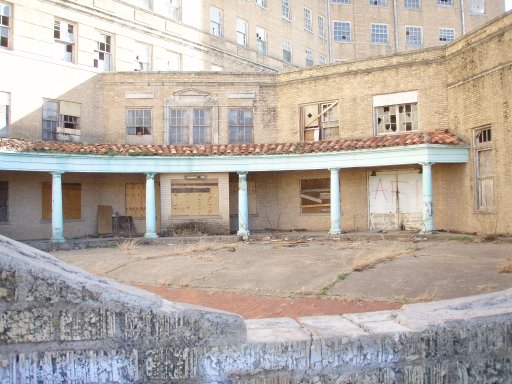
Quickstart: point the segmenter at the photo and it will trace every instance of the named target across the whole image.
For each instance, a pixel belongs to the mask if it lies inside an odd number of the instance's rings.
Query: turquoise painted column
[[[423,206],[423,225],[422,229],[419,233],[426,234],[430,234],[434,229],[434,214],[433,209],[432,186],[432,163],[422,163],[422,184]]]
[[[63,226],[63,217],[62,184],[62,172],[52,172],[52,235],[51,240],[54,242],[64,242],[65,240],[63,234],[64,229]]]
[[[247,176],[247,172],[238,172],[239,177],[238,196],[238,222],[239,228],[237,234],[239,237],[246,238],[250,235],[249,228],[249,218],[248,199]]]
[[[144,236],[146,238],[157,238],[158,236],[156,233],[156,205],[155,184],[154,180],[156,173],[146,173],[146,232]]]
[[[330,179],[330,207],[331,227],[329,233],[331,235],[338,235],[342,233],[341,224],[341,212],[340,189],[339,168],[333,168],[329,169],[331,174]]]

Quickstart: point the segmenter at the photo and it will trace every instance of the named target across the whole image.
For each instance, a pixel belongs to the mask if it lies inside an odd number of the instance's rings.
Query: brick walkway
[[[337,315],[349,313],[365,312],[400,308],[402,304],[391,302],[385,302],[345,301],[326,298],[280,298],[224,292],[210,292],[197,289],[175,289],[153,286],[138,286],[138,287],[157,294],[168,300],[172,301],[205,306],[239,314],[247,319],[279,317],[292,317],[324,315]]]

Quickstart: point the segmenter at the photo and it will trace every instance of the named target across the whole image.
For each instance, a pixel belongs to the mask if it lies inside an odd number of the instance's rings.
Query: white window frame
[[[389,36],[388,25],[384,24],[372,23],[371,26],[371,43],[374,44],[388,44],[389,42]],[[385,39],[382,38],[385,36]]]
[[[243,46],[248,46],[248,22],[245,20],[237,17],[236,22],[236,31],[237,35],[236,36],[237,44]]]
[[[304,7],[304,28],[306,31],[313,32],[312,12],[312,10],[306,7]]]
[[[469,4],[470,12],[473,15],[485,15],[485,0],[469,0]]]
[[[166,53],[166,69],[164,70],[171,71],[181,71],[182,69],[182,55],[176,52],[167,50]]]
[[[319,64],[322,65],[327,64],[326,57],[325,55],[321,54],[319,56]]]
[[[267,0],[256,0],[256,5],[263,8],[267,8],[268,7],[267,2]]]
[[[453,0],[437,0],[437,5],[440,6],[445,7],[449,7],[453,6]]]
[[[421,9],[421,0],[404,0],[404,8],[406,9],[413,10],[417,10]]]
[[[287,39],[283,39],[282,46],[282,51],[283,61],[290,63],[292,63],[293,58],[292,53],[292,45],[291,41]]]
[[[351,4],[351,0],[330,0],[331,3],[336,4]]]
[[[94,57],[93,66],[103,71],[113,71],[113,36],[109,34],[102,32],[97,32],[98,34],[96,41],[96,47],[94,51]]]
[[[292,0],[281,0],[281,17],[287,20],[291,21],[291,14],[290,1]]]
[[[207,144],[211,144],[212,140],[212,133],[213,113],[212,108],[204,106],[204,107],[196,106],[198,107],[169,107],[168,112],[169,119],[168,126],[168,140],[170,145],[191,145],[195,144],[200,145]],[[182,130],[180,134],[181,140],[177,140],[178,135],[172,132],[173,129]],[[174,124],[173,126],[173,122],[178,122],[178,118],[182,121],[182,125]],[[176,136],[176,140],[172,139]]]
[[[77,24],[59,18],[55,18],[54,23],[54,29],[55,57],[57,60],[71,63],[75,63],[76,48]],[[66,49],[63,52],[62,48]]]
[[[266,55],[267,53],[267,32],[264,28],[258,27],[256,27],[256,33],[257,49],[259,53]]]
[[[386,7],[387,5],[387,0],[369,0],[369,4],[370,6],[381,7]]]
[[[152,10],[152,0],[132,0],[135,4],[137,6],[145,9]]]
[[[305,48],[305,63],[306,67],[314,66],[314,58],[312,50],[309,48]]]
[[[6,2],[0,1],[0,48],[11,49],[12,47],[12,35],[13,13],[13,8],[12,4]]]
[[[216,7],[212,6],[210,6],[210,33],[215,36],[222,37],[223,35],[223,14],[222,10]]]
[[[76,140],[81,134],[80,120],[81,118],[81,105],[78,103],[52,99],[44,99],[42,107],[42,140],[61,140],[65,141],[69,139],[73,136]],[[52,108],[49,108],[51,104]]]
[[[0,137],[8,137],[10,129],[10,117],[11,101],[11,97],[10,93],[0,91]]]
[[[449,43],[454,41],[455,39],[455,30],[452,28],[439,28],[438,33],[439,41],[443,43]]]
[[[151,136],[153,131],[152,122],[152,109],[142,107],[138,108],[134,107],[132,108],[127,108],[125,121],[126,127],[126,136]],[[135,112],[135,116],[129,116],[131,112]]]
[[[249,108],[233,108],[228,108],[228,143],[232,144],[239,143],[254,143],[254,113],[253,109]],[[246,122],[247,117],[245,113],[249,113],[250,122],[248,125]],[[244,116],[240,119],[239,113],[242,112]],[[232,116],[234,112],[237,116]],[[236,136],[236,140],[234,139]]]
[[[351,22],[347,21],[343,21],[335,20],[333,22],[333,40],[336,42],[351,42],[352,40],[352,33]],[[348,32],[346,29],[347,24],[348,26]],[[336,36],[338,33],[339,37]],[[339,26],[339,28],[336,27]]]
[[[326,38],[325,27],[325,20],[324,16],[320,15],[319,14],[317,18],[318,28],[318,33],[321,38],[324,39]]]
[[[422,47],[423,45],[423,34],[422,27],[420,26],[406,26],[405,28],[406,46],[409,47]],[[419,31],[419,34],[415,33]],[[418,38],[419,35],[419,40]]]
[[[152,49],[151,45],[140,42],[134,42],[134,48],[133,53],[134,61],[134,71],[150,71],[152,67]]]
[[[168,13],[170,18],[174,20],[180,21],[181,19],[181,0],[168,0]]]

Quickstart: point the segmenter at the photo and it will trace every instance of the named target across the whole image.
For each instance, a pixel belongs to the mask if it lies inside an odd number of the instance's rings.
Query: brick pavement
[[[246,319],[281,317],[292,317],[324,315],[339,315],[349,313],[365,312],[400,308],[401,304],[393,302],[346,301],[329,298],[283,298],[253,295],[228,292],[213,292],[197,289],[178,289],[145,285],[138,285],[138,287],[157,294],[168,300],[172,301],[205,306],[239,314]]]

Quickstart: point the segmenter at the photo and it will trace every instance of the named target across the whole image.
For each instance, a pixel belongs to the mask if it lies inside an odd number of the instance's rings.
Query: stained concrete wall
[[[61,262],[45,253],[0,236],[0,383],[236,383],[240,384],[291,383],[415,383],[507,383],[512,381],[512,290],[449,301],[404,306],[401,310],[338,316],[244,320],[236,315],[194,306],[168,302],[154,295],[91,275]]]

